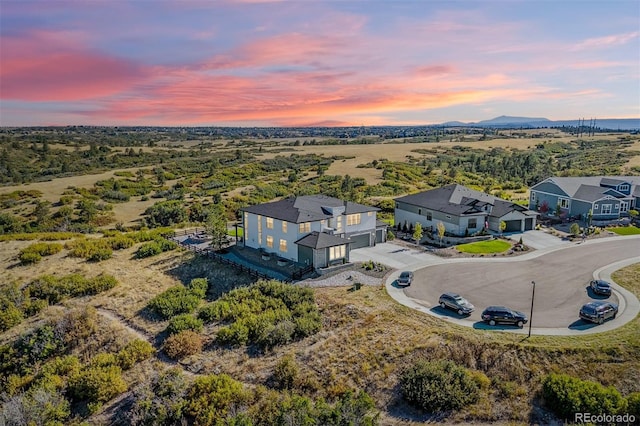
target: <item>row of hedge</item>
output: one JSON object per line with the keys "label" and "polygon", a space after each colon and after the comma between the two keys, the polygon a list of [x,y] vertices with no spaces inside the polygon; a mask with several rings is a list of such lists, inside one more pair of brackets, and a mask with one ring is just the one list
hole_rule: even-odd
{"label": "row of hedge", "polygon": [[20,262],[24,265],[32,264],[38,262],[45,256],[49,256],[60,252],[63,248],[62,244],[58,243],[52,243],[39,242],[30,245],[20,250],[19,255]]}

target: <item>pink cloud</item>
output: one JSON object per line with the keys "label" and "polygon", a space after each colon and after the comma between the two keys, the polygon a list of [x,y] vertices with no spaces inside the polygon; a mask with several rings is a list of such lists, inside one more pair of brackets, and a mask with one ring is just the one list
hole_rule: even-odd
{"label": "pink cloud", "polygon": [[82,40],[82,34],[73,33],[36,31],[22,37],[6,36],[2,38],[0,78],[2,90],[1,99],[40,101],[76,100],[97,98],[114,94],[129,88],[147,74],[141,67],[132,62],[87,49],[76,40]]}
{"label": "pink cloud", "polygon": [[592,38],[587,39],[575,46],[572,50],[581,50],[599,48],[604,48],[612,46],[621,45],[625,44],[639,37],[640,36],[640,32],[637,31],[620,34],[615,34],[607,36]]}

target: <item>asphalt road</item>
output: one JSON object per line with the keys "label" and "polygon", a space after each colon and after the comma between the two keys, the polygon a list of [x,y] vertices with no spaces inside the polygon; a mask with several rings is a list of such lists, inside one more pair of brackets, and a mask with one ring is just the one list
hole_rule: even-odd
{"label": "asphalt road", "polygon": [[[532,281],[536,281],[533,323],[534,328],[560,328],[581,330],[592,326],[578,319],[579,308],[586,302],[602,298],[591,293],[587,286],[596,270],[624,259],[640,256],[640,238],[615,238],[596,244],[580,244],[554,250],[526,260],[511,258],[468,262],[449,262],[426,267],[415,271],[413,285],[404,289],[405,296],[435,314],[473,322],[477,328],[483,328],[484,324],[479,323],[482,310],[489,305],[503,305],[530,315],[532,291]],[[439,295],[448,291],[457,292],[474,304],[477,310],[466,318],[461,318],[454,312],[441,309],[438,305]],[[617,304],[620,293],[615,292],[607,299]]]}

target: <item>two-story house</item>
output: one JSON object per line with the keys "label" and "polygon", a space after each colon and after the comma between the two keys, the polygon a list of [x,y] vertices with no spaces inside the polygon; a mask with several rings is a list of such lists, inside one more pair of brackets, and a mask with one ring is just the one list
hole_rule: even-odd
{"label": "two-story house", "polygon": [[472,235],[484,229],[495,232],[501,232],[500,223],[505,222],[506,227],[503,232],[519,232],[535,229],[537,213],[517,204],[455,183],[442,187],[394,199],[396,203],[394,214],[396,224],[408,223],[414,225],[419,222],[423,228],[435,230],[438,223],[442,222],[447,233],[459,236]]}
{"label": "two-story house", "polygon": [[241,208],[244,233],[243,243],[247,247],[258,249],[300,263],[312,265],[316,268],[326,267],[333,264],[348,262],[350,250],[361,247],[372,246],[376,243],[386,241],[386,224],[377,221],[376,213],[380,209],[321,195],[312,195],[288,198],[277,201]]}
{"label": "two-story house", "polygon": [[593,176],[591,177],[551,177],[531,187],[530,191],[529,208],[552,215],[558,213],[563,216],[568,216],[586,218],[590,210],[593,220],[613,220],[628,215],[628,210],[640,208],[640,176]]}

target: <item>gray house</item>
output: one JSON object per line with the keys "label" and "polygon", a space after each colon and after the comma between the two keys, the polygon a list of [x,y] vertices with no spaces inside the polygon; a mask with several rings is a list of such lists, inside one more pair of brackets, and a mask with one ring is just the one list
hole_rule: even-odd
{"label": "gray house", "polygon": [[500,232],[500,224],[503,220],[506,225],[505,232],[521,232],[535,228],[537,213],[529,210],[525,207],[457,184],[452,184],[443,187],[394,199],[396,203],[394,214],[395,224],[414,224],[418,222],[425,228],[435,230],[438,222],[443,222],[447,233],[458,236],[471,235],[485,229],[495,232]]}
{"label": "gray house", "polygon": [[335,264],[348,262],[350,250],[374,245],[378,242],[386,242],[386,224],[377,221],[376,214],[380,209],[321,195],[288,198],[273,202],[256,205],[240,209],[242,213],[244,233],[244,246],[265,251],[286,259],[320,268]]}
{"label": "gray house", "polygon": [[555,214],[558,207],[561,216],[568,216],[585,218],[590,210],[594,220],[612,220],[627,216],[630,209],[640,209],[640,176],[595,176],[593,177],[551,177],[531,187],[530,191],[529,208],[538,211],[544,212],[548,211],[550,215]]}

